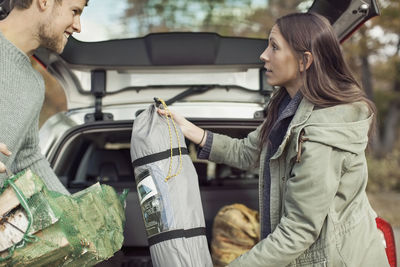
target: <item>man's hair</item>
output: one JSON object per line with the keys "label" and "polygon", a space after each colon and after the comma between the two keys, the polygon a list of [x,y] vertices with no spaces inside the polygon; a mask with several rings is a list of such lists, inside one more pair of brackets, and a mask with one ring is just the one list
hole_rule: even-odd
{"label": "man's hair", "polygon": [[[19,9],[27,9],[32,5],[32,1],[34,0],[8,0],[10,1],[10,6],[12,10],[14,8]],[[54,0],[58,3],[60,3],[64,0]],[[89,0],[86,0],[86,5],[87,5]]]}
{"label": "man's hair", "polygon": [[12,10],[14,8],[19,9],[26,9],[30,7],[32,3],[32,0],[10,0],[10,6]]}

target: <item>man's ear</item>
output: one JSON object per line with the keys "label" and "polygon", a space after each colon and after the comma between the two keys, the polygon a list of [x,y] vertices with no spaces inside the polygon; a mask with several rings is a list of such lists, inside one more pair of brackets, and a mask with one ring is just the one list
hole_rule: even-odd
{"label": "man's ear", "polygon": [[308,69],[312,63],[313,61],[313,55],[308,51],[307,51],[303,53],[303,56],[301,60],[300,61],[300,72],[304,72],[303,71]]}
{"label": "man's ear", "polygon": [[52,0],[36,0],[38,7],[40,10],[44,10],[48,9],[50,3],[48,2]]}

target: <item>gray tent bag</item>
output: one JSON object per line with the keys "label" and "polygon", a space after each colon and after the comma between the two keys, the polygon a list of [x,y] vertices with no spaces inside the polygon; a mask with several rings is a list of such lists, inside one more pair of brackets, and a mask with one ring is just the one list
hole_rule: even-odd
{"label": "gray tent bag", "polygon": [[180,129],[172,123],[171,119],[157,114],[156,105],[151,105],[135,119],[132,132],[131,145],[131,156],[144,223],[147,234],[153,266],[172,267],[197,267],[212,266],[212,263],[207,242],[204,216],[201,201],[197,174],[188,153],[183,135]]}

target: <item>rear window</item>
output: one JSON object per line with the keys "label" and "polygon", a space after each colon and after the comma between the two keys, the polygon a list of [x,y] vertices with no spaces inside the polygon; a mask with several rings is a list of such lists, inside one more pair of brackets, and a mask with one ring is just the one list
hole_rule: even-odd
{"label": "rear window", "polygon": [[82,30],[81,34],[73,34],[76,39],[83,41],[102,41],[112,39],[121,39],[145,36],[150,33],[163,32],[215,32],[223,36],[253,37],[255,38],[264,37],[276,18],[289,12],[298,11],[307,11],[314,1],[306,0],[290,0],[286,1],[278,0],[126,0],[122,1],[108,0],[90,1],[81,18]]}

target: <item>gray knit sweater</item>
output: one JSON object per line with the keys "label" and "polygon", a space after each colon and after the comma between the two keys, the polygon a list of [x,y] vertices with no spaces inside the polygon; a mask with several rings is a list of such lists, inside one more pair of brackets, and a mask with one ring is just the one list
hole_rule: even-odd
{"label": "gray knit sweater", "polygon": [[[4,163],[11,172],[16,173],[27,168],[29,168],[43,179],[45,183],[50,190],[57,191],[64,194],[69,194],[57,177],[47,161],[41,153],[39,148],[38,123],[40,111],[43,104],[45,90],[43,78],[37,71],[33,69],[28,56],[6,39],[0,31],[0,142],[5,143],[13,154],[9,158],[0,153],[0,161]],[[0,184],[1,186],[6,178],[6,174],[0,174]]]}

